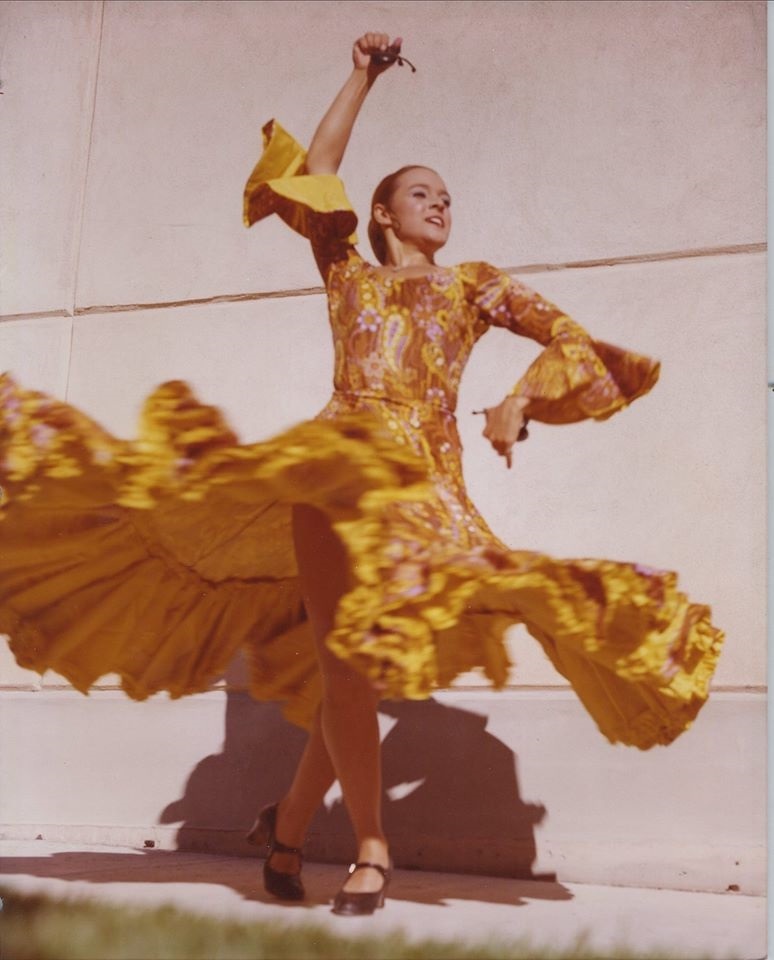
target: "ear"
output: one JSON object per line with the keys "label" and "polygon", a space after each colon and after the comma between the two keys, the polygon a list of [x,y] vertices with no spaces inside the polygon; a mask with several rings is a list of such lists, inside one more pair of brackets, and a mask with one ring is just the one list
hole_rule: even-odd
{"label": "ear", "polygon": [[372,213],[372,218],[379,226],[384,228],[393,226],[393,220],[386,205],[378,203],[373,206]]}

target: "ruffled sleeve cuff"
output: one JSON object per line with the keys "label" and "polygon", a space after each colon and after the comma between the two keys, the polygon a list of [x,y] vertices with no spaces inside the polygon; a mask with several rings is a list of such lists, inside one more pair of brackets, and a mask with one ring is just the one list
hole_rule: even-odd
{"label": "ruffled sleeve cuff", "polygon": [[317,241],[327,238],[354,244],[357,219],[339,177],[331,174],[308,175],[303,171],[307,152],[279,123],[272,119],[262,128],[263,140],[263,153],[248,179],[244,192],[243,221],[247,227],[275,212],[294,230],[310,240]]}
{"label": "ruffled sleeve cuff", "polygon": [[[657,381],[660,370],[659,362],[606,343],[581,336],[575,337],[569,330],[565,335],[560,332],[544,349],[513,389],[512,394],[530,400],[525,412],[529,418],[547,423],[560,424],[575,422],[587,419],[604,420],[650,391]],[[569,328],[576,325],[568,318],[559,318],[558,327],[565,320]]]}

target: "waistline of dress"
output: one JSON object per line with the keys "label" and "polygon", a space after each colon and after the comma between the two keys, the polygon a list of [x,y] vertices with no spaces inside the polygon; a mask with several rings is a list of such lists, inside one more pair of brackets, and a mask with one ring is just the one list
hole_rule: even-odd
{"label": "waistline of dress", "polygon": [[436,414],[441,414],[452,419],[456,420],[455,411],[444,405],[433,402],[409,399],[400,399],[372,393],[337,390],[333,392],[332,399],[341,398],[345,400],[370,400],[389,406],[394,406],[411,410],[422,410],[431,411]]}

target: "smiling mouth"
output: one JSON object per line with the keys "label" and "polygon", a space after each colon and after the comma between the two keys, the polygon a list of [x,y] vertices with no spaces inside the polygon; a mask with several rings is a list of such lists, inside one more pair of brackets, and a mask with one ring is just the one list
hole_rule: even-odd
{"label": "smiling mouth", "polygon": [[441,218],[437,217],[432,217],[430,218],[426,218],[426,222],[436,225],[442,228],[444,227],[444,222]]}

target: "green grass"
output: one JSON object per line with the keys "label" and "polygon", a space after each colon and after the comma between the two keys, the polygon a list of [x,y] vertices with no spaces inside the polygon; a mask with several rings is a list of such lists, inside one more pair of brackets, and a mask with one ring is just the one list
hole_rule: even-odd
{"label": "green grass", "polygon": [[410,941],[400,934],[375,937],[340,937],[317,925],[225,921],[184,913],[170,906],[150,909],[103,905],[82,899],[56,900],[43,896],[0,891],[3,906],[0,915],[0,960],[675,960],[663,954],[646,954],[620,949],[604,954],[591,951],[582,941],[566,952],[534,948],[526,941],[465,943],[436,940]]}

